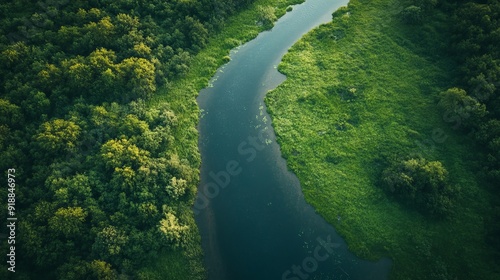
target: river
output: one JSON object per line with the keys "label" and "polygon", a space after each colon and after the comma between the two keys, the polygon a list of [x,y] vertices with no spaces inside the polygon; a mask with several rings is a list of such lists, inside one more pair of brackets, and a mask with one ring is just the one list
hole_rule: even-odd
{"label": "river", "polygon": [[286,162],[282,157],[263,100],[266,92],[282,83],[287,78],[275,69],[288,49],[306,33],[318,25],[331,21],[331,14],[338,8],[347,4],[347,0],[307,0],[279,19],[271,31],[262,32],[253,40],[231,51],[231,61],[219,69],[207,88],[201,91],[197,100],[202,113],[199,125],[199,146],[202,157],[201,176],[198,198],[194,207],[196,221],[200,230],[209,280],[326,279],[387,279],[391,265],[389,258],[373,262],[357,258],[349,251],[345,242],[331,226],[305,201],[297,177],[287,169]]}

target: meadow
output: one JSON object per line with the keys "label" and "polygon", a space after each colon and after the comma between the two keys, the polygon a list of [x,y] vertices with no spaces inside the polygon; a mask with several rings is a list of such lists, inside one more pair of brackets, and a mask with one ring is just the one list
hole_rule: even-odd
{"label": "meadow", "polygon": [[[421,24],[409,25],[401,21],[401,12],[409,3],[392,0],[351,0],[348,6],[334,13],[333,21],[310,32],[291,48],[279,66],[279,71],[287,75],[287,80],[276,89],[268,93],[265,100],[281,149],[290,169],[299,177],[306,199],[346,240],[350,249],[359,256],[373,260],[386,256],[394,260],[390,279],[498,279],[499,268],[495,261],[494,252],[485,242],[487,224],[492,222],[492,200],[486,182],[477,175],[479,156],[475,145],[455,129],[438,104],[440,93],[453,85],[457,80],[456,65],[449,52],[450,18],[437,9],[426,13]],[[391,160],[410,156],[442,161],[449,173],[450,181],[460,192],[453,200],[453,211],[448,217],[430,217],[402,203],[382,190],[381,173]]]}

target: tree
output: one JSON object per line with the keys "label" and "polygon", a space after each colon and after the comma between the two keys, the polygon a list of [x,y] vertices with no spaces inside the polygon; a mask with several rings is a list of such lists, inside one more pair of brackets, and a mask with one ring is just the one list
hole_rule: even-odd
{"label": "tree", "polygon": [[175,177],[172,177],[169,183],[166,188],[166,190],[169,196],[175,199],[177,199],[185,193],[187,188],[187,181],[183,179],[179,179]]}
{"label": "tree", "polygon": [[121,76],[121,79],[124,83],[126,92],[120,92],[121,96],[116,96],[124,101],[130,101],[138,98],[147,99],[151,98],[156,90],[155,79],[155,65],[148,60],[143,58],[130,57],[125,59],[118,65]]}
{"label": "tree", "polygon": [[111,265],[101,260],[94,260],[88,265],[90,270],[93,277],[93,278],[101,280],[113,280],[118,279],[118,277],[116,271],[112,269]]}
{"label": "tree", "polygon": [[178,247],[182,245],[184,236],[189,230],[189,226],[185,225],[181,225],[178,220],[174,213],[168,211],[164,213],[165,217],[160,221],[159,227],[158,227],[164,238],[175,247]]}
{"label": "tree", "polygon": [[70,206],[74,207],[81,206],[85,207],[92,200],[92,192],[89,179],[86,175],[78,174],[72,177],[62,178],[56,176],[52,176],[48,177],[46,181],[47,189],[51,190],[54,194],[54,202],[58,203],[61,206]]}
{"label": "tree", "polygon": [[9,126],[18,125],[22,118],[20,107],[16,105],[9,102],[9,100],[3,99],[0,98],[0,124],[5,124]]}
{"label": "tree", "polygon": [[85,33],[81,38],[82,46],[85,46],[87,50],[91,50],[97,47],[111,47],[112,39],[115,33],[115,28],[108,15],[97,22],[91,22],[85,25],[84,25],[83,29]]}
{"label": "tree", "polygon": [[45,93],[40,91],[32,91],[25,100],[21,103],[24,113],[32,120],[36,120],[40,118],[40,117],[49,113],[50,105],[50,101],[47,97]]}
{"label": "tree", "polygon": [[139,148],[128,140],[129,139],[124,138],[119,140],[110,140],[104,144],[101,148],[101,155],[103,159],[106,166],[107,167],[113,170],[117,168],[123,169],[124,168],[129,167],[135,170],[146,163],[149,159],[149,152]]}
{"label": "tree", "polygon": [[422,9],[419,7],[412,5],[407,7],[401,11],[401,18],[404,23],[415,25],[416,24],[420,24],[422,21]]}
{"label": "tree", "polygon": [[440,161],[428,161],[422,158],[411,158],[407,160],[396,161],[383,171],[382,178],[384,189],[389,193],[393,194],[409,204],[417,207],[418,209],[431,214],[441,215],[450,213],[452,210],[452,199],[456,192],[453,186],[449,184],[447,179],[448,173]]}
{"label": "tree", "polygon": [[188,30],[187,34],[189,34],[191,48],[196,51],[198,51],[206,45],[208,36],[208,32],[207,30],[200,21],[189,16],[185,16],[184,24]]}
{"label": "tree", "polygon": [[470,125],[478,123],[480,118],[486,114],[486,107],[474,98],[468,95],[466,91],[462,89],[458,88],[451,88],[446,91],[440,94],[440,99],[439,104],[442,108],[446,110],[446,114],[452,114],[451,118],[452,117],[457,116],[458,117],[457,121],[463,122]]}
{"label": "tree", "polygon": [[189,66],[191,58],[188,52],[178,49],[176,54],[171,57],[169,65],[170,68],[168,72],[169,72],[169,76],[170,78],[179,77],[186,75],[189,69]]}
{"label": "tree", "polygon": [[80,127],[76,124],[74,122],[61,119],[54,119],[54,120],[43,123],[40,127],[37,135],[35,135],[35,139],[39,146],[46,151],[53,153],[62,151],[69,152],[74,151],[77,144],[77,141],[81,131]]}
{"label": "tree", "polygon": [[277,18],[275,14],[275,10],[274,7],[270,6],[258,6],[259,19],[258,22],[267,28],[272,28]]}
{"label": "tree", "polygon": [[61,233],[67,237],[77,234],[81,233],[82,226],[85,221],[87,214],[81,207],[69,207],[65,208],[59,208],[51,219],[49,219],[49,228],[55,233]]}
{"label": "tree", "polygon": [[107,226],[98,233],[94,243],[92,247],[92,251],[97,258],[105,260],[117,260],[120,253],[128,241],[128,239],[124,232],[120,231],[116,227],[112,226]]}

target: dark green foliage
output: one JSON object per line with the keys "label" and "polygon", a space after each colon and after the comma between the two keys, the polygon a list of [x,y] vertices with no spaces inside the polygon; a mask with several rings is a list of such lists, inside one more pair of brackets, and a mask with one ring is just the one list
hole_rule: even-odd
{"label": "dark green foliage", "polygon": [[498,182],[500,171],[500,159],[498,155],[498,140],[500,136],[500,129],[487,129],[500,119],[500,50],[499,46],[500,42],[500,1],[466,1],[458,4],[454,10],[454,44],[457,58],[461,64],[461,81],[463,81],[459,86],[465,89],[467,93],[484,107],[486,112],[479,117],[466,122],[466,126],[476,131],[476,138],[480,139],[485,151],[485,162],[486,172],[492,182]]}
{"label": "dark green foliage", "polygon": [[463,124],[470,126],[480,122],[482,117],[486,116],[486,110],[485,105],[480,103],[473,97],[469,96],[465,90],[457,88],[451,88],[446,91],[440,94],[440,99],[439,104],[444,110],[446,119],[455,121],[455,128],[459,127]]}
{"label": "dark green foliage", "polygon": [[[463,95],[458,99],[470,101],[461,111],[471,112],[472,117],[465,119],[464,123],[473,137],[482,148],[483,156],[481,163],[481,173],[493,188],[492,202],[495,213],[488,223],[486,241],[496,250],[494,258],[498,259],[500,248],[498,240],[499,227],[497,222],[500,197],[498,191],[498,182],[500,182],[500,47],[500,1],[466,1],[457,4],[453,11],[454,21],[454,43],[457,60],[461,63],[460,73],[462,82],[458,85],[467,91],[468,95]],[[475,114],[480,105],[480,114]]]}
{"label": "dark green foliage", "polygon": [[418,24],[422,22],[422,9],[419,7],[412,5],[407,7],[401,12],[401,17],[402,21],[408,24]]}
{"label": "dark green foliage", "polygon": [[411,158],[406,160],[395,161],[387,168],[383,172],[382,176],[383,186],[386,191],[393,194],[409,204],[417,207],[418,209],[431,214],[440,215],[447,214],[452,211],[453,204],[452,199],[456,195],[456,191],[454,187],[448,183],[448,173],[440,161],[428,161],[422,158]]}
{"label": "dark green foliage", "polygon": [[413,0],[413,5],[414,5],[421,8],[422,10],[422,11],[426,12],[430,11],[436,7],[439,1],[440,0]]}

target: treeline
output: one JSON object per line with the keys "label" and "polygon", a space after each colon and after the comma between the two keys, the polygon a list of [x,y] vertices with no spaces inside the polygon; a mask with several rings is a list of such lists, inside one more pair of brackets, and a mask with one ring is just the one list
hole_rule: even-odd
{"label": "treeline", "polygon": [[457,85],[461,93],[452,95],[453,103],[446,107],[454,114],[451,115],[454,126],[461,129],[476,140],[477,144],[482,147],[484,153],[480,166],[487,181],[491,182],[492,190],[496,195],[492,197],[494,216],[488,220],[486,243],[496,249],[496,259],[500,258],[500,225],[498,221],[500,217],[500,190],[498,189],[500,180],[500,1],[496,0],[476,1],[459,2],[454,12],[454,21],[455,25],[454,38],[456,56],[460,64],[461,83]]}
{"label": "treeline", "polygon": [[[496,222],[500,216],[498,181],[500,183],[500,0],[470,0],[466,1],[444,0],[411,0],[400,14],[401,22],[420,28],[434,9],[439,9],[448,15],[451,38],[448,53],[458,64],[457,81],[455,85],[439,94],[439,105],[443,113],[443,120],[453,128],[474,141],[481,152],[478,163],[473,163],[478,171],[478,179],[487,184],[486,188],[492,192],[493,218],[489,218],[486,241],[500,252],[500,225]],[[438,161],[429,162],[420,156],[408,156],[402,160],[399,158],[393,159],[382,175],[383,187],[386,191],[397,196],[403,201],[426,213],[444,217],[453,211],[454,198],[459,194],[457,188],[450,184],[446,168]]]}
{"label": "treeline", "polygon": [[[19,219],[16,240],[16,256],[18,260],[15,276],[19,279],[114,279],[122,277],[140,278],[140,268],[163,250],[185,249],[194,238],[191,207],[198,181],[199,156],[195,146],[188,152],[181,150],[175,138],[178,120],[170,105],[147,106],[146,101],[154,95],[159,87],[168,88],[170,82],[186,74],[189,69],[191,57],[206,45],[209,37],[223,27],[228,16],[249,4],[252,0],[150,1],[71,1],[65,0],[31,1],[21,0],[0,4],[0,170],[4,172],[13,167],[16,171],[16,214]],[[6,207],[1,207],[0,214],[6,220]],[[6,242],[1,243],[2,252],[7,252]],[[6,198],[8,193],[2,188],[0,196]],[[2,269],[2,279],[7,279],[6,269]]]}
{"label": "treeline", "polygon": [[473,136],[484,149],[486,154],[484,161],[484,171],[492,182],[500,182],[500,0],[489,0],[485,1],[466,1],[458,4],[454,11],[454,45],[456,57],[459,61],[461,78],[457,86],[462,91],[444,94],[443,98],[452,99],[452,104],[447,104],[446,108],[450,111],[449,121],[456,127],[462,129]]}

